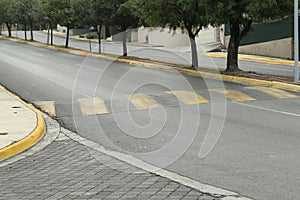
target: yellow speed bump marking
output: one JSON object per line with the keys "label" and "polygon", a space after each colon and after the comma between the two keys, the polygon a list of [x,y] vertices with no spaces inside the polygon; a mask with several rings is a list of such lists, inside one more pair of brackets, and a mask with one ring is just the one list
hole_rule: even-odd
{"label": "yellow speed bump marking", "polygon": [[241,102],[246,101],[250,101],[257,100],[239,91],[235,90],[231,90],[217,89],[211,89],[210,91],[216,92],[221,94],[225,94],[227,98],[228,98],[234,101]]}
{"label": "yellow speed bump marking", "polygon": [[250,87],[247,87],[248,89],[261,91],[262,92],[279,99],[292,98],[299,98],[299,96],[295,95],[280,89],[276,88],[265,87],[259,86],[254,86]]}
{"label": "yellow speed bump marking", "polygon": [[80,99],[78,100],[80,104],[80,108],[83,115],[96,115],[105,114],[109,113],[109,112],[103,100],[97,97],[93,97],[95,98],[86,98]]}
{"label": "yellow speed bump marking", "polygon": [[210,102],[204,98],[196,93],[187,91],[166,91],[167,94],[171,94],[174,95],[184,103],[188,105],[201,104]]}
{"label": "yellow speed bump marking", "polygon": [[50,115],[50,116],[54,117],[56,116],[56,112],[55,105],[54,101],[36,101],[38,102],[33,102],[33,104],[37,106],[42,110]]}
{"label": "yellow speed bump marking", "polygon": [[136,109],[140,110],[156,108],[162,107],[150,96],[142,93],[140,93],[138,94],[127,95],[127,96],[132,104],[136,107]]}

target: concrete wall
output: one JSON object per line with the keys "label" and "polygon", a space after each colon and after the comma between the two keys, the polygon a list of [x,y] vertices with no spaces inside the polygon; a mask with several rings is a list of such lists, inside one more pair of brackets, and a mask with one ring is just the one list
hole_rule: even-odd
{"label": "concrete wall", "polygon": [[216,41],[215,34],[215,28],[211,26],[210,26],[206,28],[204,28],[204,29],[200,31],[199,35],[196,39],[197,44],[203,44],[212,43]]}
{"label": "concrete wall", "polygon": [[[189,38],[186,32],[182,33],[182,31],[178,30],[174,33],[175,32],[169,30],[169,28],[146,28],[142,27],[138,29],[138,40],[136,40],[140,43],[145,43],[153,45],[170,46],[188,46],[190,45]],[[201,44],[212,43],[216,41],[215,38],[215,28],[214,28],[210,26],[209,27],[204,29],[200,31],[199,35],[196,39],[197,44]]]}
{"label": "concrete wall", "polygon": [[[112,41],[122,41],[123,40],[123,36],[122,33],[118,33],[112,36]],[[132,33],[133,31],[132,30],[128,30],[127,33],[127,42],[132,42]]]}
{"label": "concrete wall", "polygon": [[[79,35],[88,33],[88,29],[70,29],[70,35]],[[67,32],[67,28],[64,26],[60,26],[58,23],[57,28],[57,30],[60,32],[65,33]]]}
{"label": "concrete wall", "polygon": [[187,34],[181,33],[181,31],[179,30],[174,33],[167,28],[153,28],[155,29],[150,29],[148,36],[148,40],[149,44],[155,45],[170,46],[185,46],[189,45],[189,36],[188,38]]}
{"label": "concrete wall", "polygon": [[138,42],[141,43],[147,43],[148,45],[149,41],[149,30],[150,32],[149,28],[146,28],[142,27],[138,29]]}
{"label": "concrete wall", "polygon": [[131,42],[138,42],[138,31],[136,30],[132,30],[131,33]]}
{"label": "concrete wall", "polygon": [[57,30],[60,32],[65,33],[67,32],[67,28],[64,26],[62,26],[58,24],[57,26]]}
{"label": "concrete wall", "polygon": [[[269,42],[260,43],[242,46],[239,49],[239,53],[249,54],[266,56],[282,58],[287,59],[292,59],[293,57],[293,49],[292,51],[293,46],[292,42],[292,38],[287,38],[285,39],[277,40]],[[228,46],[230,36],[225,36],[225,42],[227,48]]]}

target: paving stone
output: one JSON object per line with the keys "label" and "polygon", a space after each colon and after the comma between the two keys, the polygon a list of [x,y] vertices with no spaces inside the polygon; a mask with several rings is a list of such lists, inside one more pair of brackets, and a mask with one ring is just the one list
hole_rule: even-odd
{"label": "paving stone", "polygon": [[181,198],[187,200],[193,199],[210,200],[215,199],[200,192],[170,180],[147,172],[141,173],[132,173],[137,171],[142,172],[141,170],[108,156],[90,149],[72,140],[64,140],[54,142],[40,152],[9,165],[0,168],[0,200],[13,199],[86,199],[152,199]]}

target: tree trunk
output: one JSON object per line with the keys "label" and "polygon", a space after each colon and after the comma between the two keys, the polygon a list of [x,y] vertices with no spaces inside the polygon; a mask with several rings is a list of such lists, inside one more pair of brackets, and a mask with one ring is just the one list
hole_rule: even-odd
{"label": "tree trunk", "polygon": [[66,41],[65,48],[68,48],[69,46],[69,34],[70,30],[69,26],[67,26],[67,30]]}
{"label": "tree trunk", "polygon": [[99,24],[99,27],[97,24],[96,28],[97,27],[98,40],[99,54],[101,54],[102,53],[101,48],[102,44],[101,46],[101,34],[102,30],[101,32],[102,28]]}
{"label": "tree trunk", "polygon": [[238,52],[240,41],[240,27],[238,23],[230,23],[230,28],[231,34],[228,48],[227,65],[226,72],[233,72],[238,71],[240,70],[238,66]]}
{"label": "tree trunk", "polygon": [[101,47],[102,49],[101,38],[101,32],[98,32],[98,42],[99,50],[99,54],[103,53],[102,52]]}
{"label": "tree trunk", "polygon": [[51,30],[51,39],[50,42],[52,46],[54,44],[53,35],[53,29],[52,24],[50,24]]}
{"label": "tree trunk", "polygon": [[122,32],[122,36],[123,46],[123,56],[127,56],[128,55],[127,48],[127,31],[126,30]]}
{"label": "tree trunk", "polygon": [[27,27],[28,26],[24,25],[24,29],[25,37],[25,41],[27,41]]}
{"label": "tree trunk", "polygon": [[47,45],[49,45],[50,37],[50,26],[48,21],[47,23]]}
{"label": "tree trunk", "polygon": [[31,41],[34,41],[33,30],[33,24],[30,24],[31,34]]}
{"label": "tree trunk", "polygon": [[197,47],[195,39],[195,36],[191,35],[190,37],[189,35],[191,48],[192,54],[192,67],[196,69],[199,68],[198,57]]}
{"label": "tree trunk", "polygon": [[11,28],[11,24],[10,23],[6,23],[6,24],[8,31],[8,36],[11,37],[12,37]]}

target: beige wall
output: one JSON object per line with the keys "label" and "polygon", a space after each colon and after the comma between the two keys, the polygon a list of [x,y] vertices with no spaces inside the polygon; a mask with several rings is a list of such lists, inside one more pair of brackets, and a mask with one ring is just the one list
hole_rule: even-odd
{"label": "beige wall", "polygon": [[203,44],[212,43],[216,41],[216,39],[215,32],[216,32],[214,27],[210,26],[206,28],[203,28],[199,33],[199,35],[200,36],[196,37],[197,44]]}
{"label": "beige wall", "polygon": [[167,46],[185,46],[189,45],[189,36],[188,38],[187,34],[183,34],[180,30],[177,30],[175,34],[167,28],[157,28],[153,29],[150,29],[148,36],[148,38],[149,44]]}
{"label": "beige wall", "polygon": [[[138,42],[141,43],[148,43],[153,45],[172,46],[186,46],[190,45],[189,40],[189,38],[186,32],[184,33],[183,34],[181,30],[178,30],[174,33],[167,28],[146,28],[142,27],[138,29]],[[196,40],[197,44],[205,44],[215,42],[215,28],[214,28],[210,26],[209,27],[204,29],[200,31],[199,36],[196,37]]]}
{"label": "beige wall", "polygon": [[149,28],[146,28],[142,27],[138,29],[138,42],[141,43],[148,43],[149,32]]}
{"label": "beige wall", "polygon": [[[292,48],[292,38],[286,38],[288,39],[283,39],[274,41],[261,43],[248,45],[242,46],[239,49],[239,53],[249,54],[266,56],[282,58],[287,59],[291,59],[293,58],[292,53],[293,55]],[[229,36],[225,36],[225,42],[227,48],[228,46],[229,40]]]}

